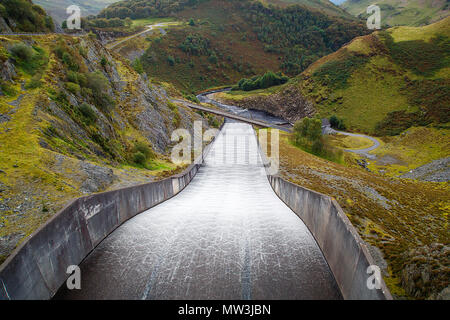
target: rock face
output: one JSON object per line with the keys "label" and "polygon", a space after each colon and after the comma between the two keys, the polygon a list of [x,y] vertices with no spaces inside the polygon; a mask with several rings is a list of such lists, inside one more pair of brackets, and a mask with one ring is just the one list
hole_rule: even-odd
{"label": "rock face", "polygon": [[450,157],[446,157],[448,158],[439,159],[432,162],[419,167],[401,176],[403,178],[417,179],[418,180],[440,182],[446,182],[450,181]]}
{"label": "rock face", "polygon": [[113,170],[109,168],[102,167],[92,164],[88,162],[80,162],[80,170],[86,175],[86,179],[84,181],[81,186],[81,191],[88,194],[97,192],[102,190],[112,184],[117,177],[113,174]]}
{"label": "rock face", "polygon": [[300,94],[299,90],[292,87],[288,87],[281,92],[266,96],[250,96],[238,101],[232,100],[220,99],[225,103],[233,104],[244,108],[262,110],[287,120],[292,123],[305,117],[310,117],[315,114],[315,110],[313,104]]}
{"label": "rock face", "polygon": [[[404,261],[409,261],[404,267],[401,278],[402,284],[408,294],[417,298],[440,299],[445,297],[449,298],[450,274],[450,270],[448,263],[450,256],[450,247],[437,243],[412,249],[405,253],[407,259]],[[442,261],[447,261],[447,264],[442,264]]]}
{"label": "rock face", "polygon": [[0,32],[3,33],[11,33],[12,31],[6,22],[4,18],[0,16]]}

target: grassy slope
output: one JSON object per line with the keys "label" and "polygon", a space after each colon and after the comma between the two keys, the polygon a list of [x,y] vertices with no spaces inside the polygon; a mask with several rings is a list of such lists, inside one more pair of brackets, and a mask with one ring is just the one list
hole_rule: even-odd
{"label": "grassy slope", "polygon": [[376,1],[372,0],[348,0],[340,6],[353,15],[358,16],[365,17],[367,7],[373,4],[379,5],[381,9],[382,19],[382,24],[390,26],[402,25],[417,26],[428,24],[435,22],[449,15],[449,8],[446,0],[411,0],[407,1],[389,0],[380,0]]}
{"label": "grassy slope", "polygon": [[[369,169],[392,176],[395,176],[437,159],[449,156],[448,137],[448,129],[437,129],[432,126],[441,120],[445,121],[438,126],[448,127],[445,118],[450,114],[448,106],[448,93],[450,73],[448,53],[446,59],[432,59],[446,62],[448,64],[438,66],[431,72],[421,73],[395,61],[381,38],[380,33],[357,38],[336,52],[321,59],[311,65],[302,75],[285,85],[258,91],[222,93],[217,95],[227,100],[234,100],[237,104],[244,99],[250,100],[256,97],[282,93],[285,89],[295,89],[314,102],[319,117],[328,117],[334,114],[343,120],[349,130],[373,134],[377,133],[376,125],[386,119],[392,119],[394,128],[403,119],[412,119],[415,112],[420,113],[428,108],[433,112],[439,104],[444,108],[428,127],[412,128],[405,135],[382,138],[383,146],[374,152],[380,160],[374,162],[370,161]],[[397,45],[426,44],[418,48],[430,48],[428,44],[437,34],[450,37],[449,18],[424,27],[395,27],[387,30]],[[328,63],[340,64],[354,54],[365,59],[365,63],[357,66],[348,76],[346,85],[340,88],[335,88],[335,83],[342,80],[339,75],[327,74],[334,79],[322,84],[315,78],[314,73]],[[414,50],[407,60],[418,62],[414,67],[427,67],[427,57],[426,50]],[[446,81],[446,85],[440,87],[431,82],[431,87],[426,89],[420,81]],[[418,93],[424,94],[424,103],[417,104],[411,99]],[[359,148],[359,143],[349,146],[342,141],[335,141],[338,146]],[[429,88],[438,88],[445,94],[435,101],[437,94]],[[391,111],[404,111],[403,117],[389,116]],[[410,86],[415,81],[419,81],[419,86]],[[420,134],[408,134],[419,131]],[[426,101],[433,101],[432,105]],[[398,134],[404,129],[400,128]]]}
{"label": "grassy slope", "polygon": [[[388,275],[385,279],[390,290],[397,297],[408,296],[400,284],[401,273],[405,264],[411,262],[402,254],[411,248],[434,242],[448,243],[448,231],[449,185],[444,183],[428,183],[385,177],[362,170],[358,168],[348,167],[325,160],[304,152],[290,143],[289,135],[281,132],[280,141],[280,173],[284,178],[300,185],[336,198],[363,239],[368,243],[381,249],[388,264]],[[432,290],[442,290],[448,283],[447,273],[443,272],[434,279]],[[422,297],[428,297],[426,292]],[[445,260],[439,263],[446,264]]]}
{"label": "grassy slope", "polygon": [[[101,132],[105,129],[114,136],[105,143],[115,149],[120,157],[125,157],[134,141],[148,141],[147,132],[143,132],[135,122],[137,114],[141,112],[140,105],[131,101],[141,93],[135,85],[138,78],[138,74],[117,55],[108,56],[107,69],[113,66],[124,85],[123,90],[129,93],[129,98],[123,99],[113,95],[116,105],[113,113],[105,118],[102,114],[100,124],[95,123],[85,127],[75,118],[77,114],[72,114],[61,106],[59,111],[50,111],[47,106],[53,98],[52,92],[64,85],[66,69],[52,51],[55,44],[62,41],[72,48],[84,48],[90,52],[91,69],[101,53],[106,54],[105,49],[87,37],[83,39],[51,35],[33,37],[33,43],[43,49],[47,58],[46,62],[42,67],[42,86],[35,89],[26,89],[22,84],[30,83],[31,77],[21,66],[16,68],[18,73],[7,95],[0,95],[0,115],[8,115],[9,120],[0,123],[0,240],[16,237],[23,239],[64,206],[68,200],[83,195],[79,188],[88,176],[80,169],[80,159],[111,169],[118,178],[106,188],[114,188],[147,182],[179,171],[183,168],[174,165],[166,155],[158,154],[146,163],[148,170],[128,162],[111,158],[105,149],[96,142],[90,132]],[[170,110],[161,103],[156,106],[159,114],[165,119],[163,124],[169,132],[173,125],[174,112],[183,113],[183,127],[189,118],[196,119],[201,118],[187,110]],[[0,37],[0,50],[22,41],[31,39],[29,37]],[[0,264],[6,257],[4,248],[0,247]],[[68,115],[79,125],[78,129],[66,120]],[[76,98],[79,104],[84,100],[78,94],[71,99]],[[86,65],[80,60],[80,70],[86,70]],[[18,101],[17,107],[10,104]],[[70,105],[71,109],[75,110],[76,106]]]}
{"label": "grassy slope", "polygon": [[[413,99],[418,91],[416,86],[410,86],[413,81],[429,81],[433,85],[437,81],[449,82],[450,76],[450,60],[446,51],[450,34],[450,17],[434,24],[423,27],[395,27],[388,30],[388,34],[393,38],[395,48],[400,48],[400,53],[409,52],[409,56],[394,57],[380,32],[376,32],[370,35],[356,38],[350,43],[337,51],[316,61],[301,75],[282,86],[253,92],[234,92],[223,96],[235,100],[248,99],[256,95],[264,95],[278,93],[289,87],[297,88],[302,94],[314,102],[319,116],[328,117],[334,114],[343,119],[349,130],[375,134],[377,125],[393,111],[405,111],[408,115],[417,112],[425,103],[415,103]],[[439,35],[446,37],[447,44],[443,45],[445,52],[439,51],[437,58],[434,57],[436,46],[429,41]],[[449,96],[443,88],[444,95],[441,100]],[[442,119],[445,124],[445,110]],[[436,117],[432,120],[439,122]]]}

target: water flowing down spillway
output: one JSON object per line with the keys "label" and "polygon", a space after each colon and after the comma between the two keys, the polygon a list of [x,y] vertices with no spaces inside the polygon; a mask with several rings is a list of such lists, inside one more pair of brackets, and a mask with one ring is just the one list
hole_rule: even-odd
{"label": "water flowing down spillway", "polygon": [[195,178],[183,191],[171,199],[140,214],[126,222],[107,237],[81,264],[81,290],[68,290],[63,286],[57,295],[56,299],[342,299],[333,276],[315,240],[302,221],[273,192],[264,172],[253,129],[249,124],[226,122]]}

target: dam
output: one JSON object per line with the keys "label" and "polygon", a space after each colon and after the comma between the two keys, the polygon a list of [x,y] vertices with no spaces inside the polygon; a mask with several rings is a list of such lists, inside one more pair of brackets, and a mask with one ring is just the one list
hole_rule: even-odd
{"label": "dam", "polygon": [[274,193],[265,172],[254,130],[249,124],[227,121],[211,147],[194,179],[180,193],[125,222],[102,241],[81,263],[81,290],[68,290],[64,284],[56,295],[56,299],[342,299],[341,292],[322,252],[311,233],[299,217]]}

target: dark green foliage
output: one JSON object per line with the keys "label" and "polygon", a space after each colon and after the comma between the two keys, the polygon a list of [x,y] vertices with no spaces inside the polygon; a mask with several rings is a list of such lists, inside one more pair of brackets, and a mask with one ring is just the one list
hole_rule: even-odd
{"label": "dark green foliage", "polygon": [[417,125],[425,125],[428,123],[424,120],[424,116],[421,112],[412,113],[408,113],[403,110],[401,111],[396,111],[388,113],[386,117],[376,125],[375,130],[375,134],[378,136],[392,136],[397,135],[412,126]]}
{"label": "dark green foliage", "polygon": [[338,130],[345,130],[346,128],[346,127],[342,119],[340,119],[335,115],[334,115],[329,118],[329,119],[331,127]]}
{"label": "dark green foliage", "polygon": [[82,103],[78,108],[80,112],[83,117],[84,122],[88,125],[95,123],[96,119],[97,121],[97,116],[93,109],[88,104],[84,103]]}
{"label": "dark green foliage", "polygon": [[46,32],[55,30],[51,17],[47,16],[44,10],[39,6],[33,4],[31,0],[1,0],[0,15],[9,19],[5,20],[8,24],[10,20],[15,23],[10,25],[11,29],[16,32]]}
{"label": "dark green foliage", "polygon": [[33,56],[33,49],[27,44],[23,42],[19,42],[12,45],[9,50],[14,58],[17,58],[25,62],[29,62]]}
{"label": "dark green foliage", "polygon": [[168,56],[167,59],[167,61],[170,66],[174,66],[175,64],[175,58],[174,60],[173,56]]}
{"label": "dark green foliage", "polygon": [[182,92],[183,97],[186,99],[196,103],[200,103],[200,102],[194,94],[190,93]]}
{"label": "dark green foliage", "polygon": [[337,149],[332,147],[322,135],[322,123],[320,119],[308,118],[306,117],[296,122],[294,126],[294,144],[298,147],[305,151],[324,158],[333,161],[338,162],[342,162],[342,152]]}
{"label": "dark green foliage", "polygon": [[123,27],[126,25],[126,21],[124,19],[116,18],[107,19],[103,18],[91,18],[87,19],[84,19],[84,24],[83,28],[95,27],[98,28],[112,28]]}
{"label": "dark green foliage", "polygon": [[132,152],[132,162],[138,165],[145,167],[147,167],[147,162],[150,160],[155,158],[155,154],[154,153],[147,143],[136,141],[134,145]]}
{"label": "dark green foliage", "polygon": [[146,158],[144,154],[140,152],[135,152],[133,155],[133,162],[139,165],[144,166],[146,163]]}
{"label": "dark green foliage", "polygon": [[33,76],[38,73],[41,74],[48,63],[48,58],[47,54],[44,49],[37,46],[30,46],[23,42],[13,44],[10,48],[11,55],[16,62],[16,65],[22,69],[26,73]]}
{"label": "dark green foliage", "polygon": [[132,66],[136,72],[139,72],[137,73],[142,74],[144,71],[141,61],[139,58],[137,58],[133,61]]}
{"label": "dark green foliage", "polygon": [[103,67],[105,67],[108,63],[107,59],[105,58],[107,57],[102,56],[101,61],[100,62]]}
{"label": "dark green foliage", "polygon": [[199,55],[209,55],[210,53],[210,40],[201,36],[202,35],[196,34],[189,34],[185,39],[182,44],[179,45],[179,48],[184,52],[189,54],[198,56]]}
{"label": "dark green foliage", "polygon": [[399,65],[410,70],[414,73],[425,77],[432,76],[437,71],[444,67],[448,67],[450,64],[450,39],[443,35],[432,38],[428,43],[422,40],[406,41],[395,42],[388,32],[385,32],[380,35],[384,38],[384,41],[389,50],[394,61]]}
{"label": "dark green foliage", "polygon": [[108,92],[110,88],[107,78],[100,72],[91,72],[86,75],[87,81],[87,87],[92,90],[92,93],[95,104],[101,109],[106,112],[110,111],[114,108],[115,104],[114,100],[109,96]]}
{"label": "dark green foliage", "polygon": [[368,61],[368,58],[360,56],[352,55],[342,60],[336,60],[330,61],[322,65],[321,67],[314,71],[313,76],[314,79],[324,86],[328,86],[332,90],[345,88],[348,80],[355,69],[364,64]]}
{"label": "dark green foliage", "polygon": [[136,142],[134,147],[135,151],[142,153],[145,157],[147,159],[151,159],[155,157],[155,155],[152,150],[147,143],[141,142]]}
{"label": "dark green foliage", "polygon": [[193,18],[190,18],[189,23],[187,23],[191,26],[195,26],[195,22],[194,22]]}
{"label": "dark green foliage", "polygon": [[7,96],[11,96],[11,97],[16,95],[17,93],[16,89],[12,86],[10,82],[4,81],[0,81],[0,86],[1,92]]}
{"label": "dark green foliage", "polygon": [[67,47],[64,41],[63,40],[59,40],[57,45],[55,46],[53,50],[57,57],[66,65],[69,70],[74,71],[79,71],[79,64],[76,59],[75,57],[75,53],[73,52],[71,48]]}
{"label": "dark green foliage", "polygon": [[137,19],[151,17],[165,17],[172,13],[177,12],[188,6],[193,6],[209,0],[179,0],[175,1],[171,0],[160,1],[150,0],[136,0],[132,1],[122,1],[112,4],[100,12],[99,17],[110,19],[115,17],[117,18],[124,19],[128,17],[133,19]]}
{"label": "dark green foliage", "polygon": [[273,6],[266,7],[261,2],[243,1],[241,4],[243,10],[246,14],[246,18],[254,27],[254,31],[258,34],[258,39],[267,45],[265,49],[274,52],[284,53],[285,57],[282,66],[285,72],[292,74],[296,74],[302,71],[312,62],[316,60],[320,57],[335,51],[355,37],[361,35],[368,33],[364,26],[358,22],[345,21],[317,12],[311,11],[299,5],[293,5],[286,8],[282,8]]}
{"label": "dark green foliage", "polygon": [[250,79],[241,79],[236,86],[231,89],[238,90],[249,91],[259,89],[263,89],[278,85],[283,84],[287,82],[289,78],[279,73],[276,74],[270,71],[261,76],[256,76]]}
{"label": "dark green foliage", "polygon": [[67,76],[67,81],[75,83],[82,87],[86,87],[87,85],[87,79],[85,74],[77,72],[72,71],[68,71]]}

